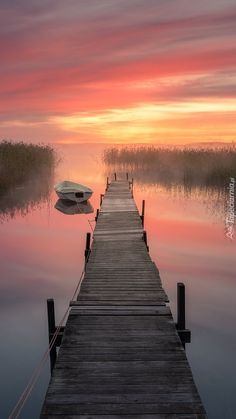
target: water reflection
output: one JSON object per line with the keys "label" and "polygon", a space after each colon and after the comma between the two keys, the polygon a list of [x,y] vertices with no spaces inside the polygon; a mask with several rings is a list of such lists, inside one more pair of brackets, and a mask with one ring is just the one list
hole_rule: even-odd
{"label": "water reflection", "polygon": [[0,198],[0,223],[7,221],[14,218],[19,215],[21,216],[25,216],[33,210],[38,208],[46,203],[50,204],[49,203],[50,196],[54,182],[54,176],[51,171],[46,173],[42,172],[20,186],[12,188],[2,196]]}
{"label": "water reflection", "polygon": [[[142,205],[142,200],[146,199],[145,227],[147,231],[151,257],[159,267],[163,284],[171,302],[171,309],[174,315],[176,306],[176,283],[184,281],[186,288],[186,322],[192,333],[192,342],[187,349],[188,355],[197,385],[208,412],[209,419],[236,418],[236,400],[234,395],[236,368],[232,361],[236,348],[235,325],[236,320],[235,305],[236,293],[235,270],[235,241],[227,240],[224,233],[224,223],[218,209],[222,202],[224,191],[217,188],[176,185],[169,183],[158,182],[155,173],[140,173],[132,171],[129,176],[134,178],[134,196],[139,209]],[[0,302],[0,334],[4,337],[0,349],[0,357],[4,360],[1,371],[3,385],[1,399],[1,418],[7,417],[48,343],[46,309],[46,298],[55,298],[56,308],[56,319],[58,323],[68,305],[84,265],[84,253],[86,233],[91,230],[89,223],[95,217],[84,214],[78,217],[66,217],[63,212],[53,209],[57,198],[53,189],[51,196],[41,194],[43,199],[33,206],[34,211],[29,211],[21,216],[22,204],[16,212],[14,218],[7,223],[0,224]],[[56,168],[55,183],[67,178],[88,185],[95,191],[90,202],[95,209],[99,207],[100,194],[104,193],[107,171],[111,177],[116,168],[107,168],[101,165],[101,157],[104,146],[80,145],[61,146],[62,163]],[[22,415],[22,419],[35,418],[39,415],[49,378],[49,367],[44,373]],[[41,183],[27,194],[22,194],[32,200],[37,188],[46,187]],[[23,199],[19,189],[19,197],[14,196],[17,205]],[[17,379],[12,385],[12,370]],[[78,165],[79,155],[83,157]]]}
{"label": "water reflection", "polygon": [[208,185],[200,176],[192,176],[191,178],[181,177],[177,176],[175,180],[170,176],[161,174],[145,167],[140,167],[136,169],[129,167],[131,166],[109,165],[104,167],[104,172],[109,178],[113,178],[115,172],[119,176],[124,176],[124,173],[129,173],[129,177],[134,179],[134,184],[139,190],[146,191],[156,194],[162,192],[172,200],[176,201],[178,200],[182,202],[195,201],[204,205],[205,209],[213,218],[225,219],[226,205],[228,193],[227,190],[229,179],[226,177],[224,183],[217,183],[214,185]]}
{"label": "water reflection", "polygon": [[153,147],[149,145],[136,147],[127,146],[122,148],[116,148],[112,147],[105,150],[103,156],[103,160],[107,167],[116,167],[124,171],[132,172],[137,179],[141,177],[143,182],[150,184],[160,184],[167,187],[171,185],[180,185],[186,188],[209,188],[224,189],[226,184],[231,177],[236,177],[236,149],[232,144],[231,148],[227,146],[219,148],[191,148],[187,147],[181,148],[167,148]]}
{"label": "water reflection", "polygon": [[90,214],[94,212],[94,210],[90,202],[89,201],[80,203],[65,199],[58,199],[54,207],[59,211],[66,215],[88,214]]}

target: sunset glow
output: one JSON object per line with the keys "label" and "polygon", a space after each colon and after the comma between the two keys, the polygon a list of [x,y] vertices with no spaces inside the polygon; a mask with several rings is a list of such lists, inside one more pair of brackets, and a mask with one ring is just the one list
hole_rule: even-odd
{"label": "sunset glow", "polygon": [[235,35],[236,13],[235,1],[201,0],[197,3],[184,0],[173,2],[158,0],[135,0],[125,1],[107,0],[31,1],[24,0],[20,2],[1,2],[1,70],[0,87],[1,91],[0,114],[1,137],[20,140],[66,143],[88,142],[123,143],[162,143],[173,144],[199,142],[234,141],[236,129],[235,123],[236,103],[235,91],[236,75],[236,60]]}

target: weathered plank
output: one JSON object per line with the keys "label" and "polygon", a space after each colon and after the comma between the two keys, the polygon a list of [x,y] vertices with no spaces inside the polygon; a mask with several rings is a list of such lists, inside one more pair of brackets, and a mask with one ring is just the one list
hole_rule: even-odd
{"label": "weathered plank", "polygon": [[[121,417],[124,419],[204,419],[207,417],[203,414],[204,415],[198,414],[165,414],[144,414],[132,415],[126,414]],[[108,415],[98,414],[91,414],[87,415],[87,414],[83,415],[83,414],[70,415],[65,414],[67,415],[60,415],[61,418],[66,419],[108,419]],[[47,415],[42,414],[41,418],[43,419],[47,418],[52,419],[57,419],[60,417],[54,413],[52,415],[46,414]],[[116,415],[109,415],[109,419],[118,419],[122,416],[114,414]]]}
{"label": "weathered plank", "polygon": [[70,303],[71,307],[58,357],[48,389],[40,419],[105,419],[125,418],[130,419],[165,419],[169,418],[202,419],[206,417],[204,409],[192,377],[192,373],[174,323],[170,309],[166,304],[168,297],[163,289],[158,269],[151,259],[143,239],[143,227],[136,205],[130,193],[128,181],[113,181],[104,197],[94,233],[92,246],[84,277],[77,300]]}

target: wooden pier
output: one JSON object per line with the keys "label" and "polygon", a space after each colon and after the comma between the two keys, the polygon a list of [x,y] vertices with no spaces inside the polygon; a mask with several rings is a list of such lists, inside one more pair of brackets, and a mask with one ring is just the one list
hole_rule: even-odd
{"label": "wooden pier", "polygon": [[115,180],[109,184],[98,213],[91,251],[87,248],[87,261],[85,275],[77,301],[71,302],[71,309],[65,328],[61,346],[46,396],[40,419],[94,419],[125,418],[136,419],[169,418],[202,419],[207,417],[194,382],[191,371],[169,307],[167,295],[162,287],[158,269],[149,256],[143,228],[143,224],[132,196],[131,184],[128,180]]}

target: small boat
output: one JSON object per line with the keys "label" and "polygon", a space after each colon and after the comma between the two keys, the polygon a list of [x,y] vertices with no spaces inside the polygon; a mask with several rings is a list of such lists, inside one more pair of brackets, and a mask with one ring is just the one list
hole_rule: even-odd
{"label": "small boat", "polygon": [[54,188],[59,198],[64,199],[70,200],[78,203],[86,201],[92,196],[93,191],[89,188],[80,184],[74,182],[68,181],[64,181],[62,182],[57,184]]}
{"label": "small boat", "polygon": [[62,199],[58,199],[55,205],[56,209],[64,214],[68,215],[85,214],[89,214],[94,212],[94,210],[90,202],[86,202],[78,203],[74,201]]}

